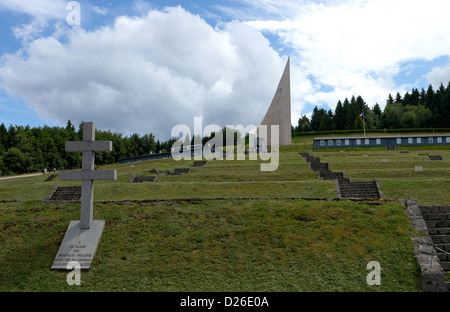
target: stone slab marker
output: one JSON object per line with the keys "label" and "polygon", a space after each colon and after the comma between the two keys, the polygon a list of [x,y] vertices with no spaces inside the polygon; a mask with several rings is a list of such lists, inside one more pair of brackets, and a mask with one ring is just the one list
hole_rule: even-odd
{"label": "stone slab marker", "polygon": [[94,180],[117,180],[117,170],[94,170],[95,151],[112,151],[112,141],[95,141],[95,126],[93,122],[83,122],[83,141],[66,142],[65,149],[68,152],[82,152],[82,171],[60,171],[59,176],[60,180],[67,181],[81,180],[81,200],[80,221],[71,221],[65,235],[51,268],[54,269],[65,269],[72,270],[72,267],[67,267],[67,264],[72,261],[78,262],[81,269],[89,269],[91,263],[95,253],[105,224],[105,220],[97,220],[93,221],[93,206]]}

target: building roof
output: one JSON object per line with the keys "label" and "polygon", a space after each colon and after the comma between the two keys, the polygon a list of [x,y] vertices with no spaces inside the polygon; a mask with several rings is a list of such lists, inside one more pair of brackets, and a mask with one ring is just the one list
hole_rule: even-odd
{"label": "building roof", "polygon": [[433,137],[449,137],[450,135],[450,134],[434,134],[430,135],[405,135],[385,136],[370,136],[350,137],[330,137],[318,138],[314,138],[314,140],[334,140],[339,139],[343,140],[348,139],[382,139],[405,138],[409,138],[426,137],[424,138]]}

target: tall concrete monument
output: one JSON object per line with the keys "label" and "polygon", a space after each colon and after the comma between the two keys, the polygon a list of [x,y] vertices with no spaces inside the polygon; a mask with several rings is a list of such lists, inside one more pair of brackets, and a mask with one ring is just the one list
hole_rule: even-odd
{"label": "tall concrete monument", "polygon": [[259,141],[261,136],[263,136],[261,132],[261,125],[267,126],[267,136],[263,145],[267,146],[271,146],[271,126],[279,125],[279,146],[288,145],[292,144],[291,121],[291,108],[290,85],[290,58],[288,58],[285,68],[274,96],[270,106],[265,116],[259,126],[250,133],[255,133]]}
{"label": "tall concrete monument", "polygon": [[81,180],[81,203],[80,220],[72,220],[69,225],[67,230],[51,268],[54,269],[63,269],[72,270],[71,263],[77,263],[80,269],[89,269],[100,239],[105,224],[105,220],[93,220],[93,204],[94,180],[117,180],[117,170],[94,170],[95,151],[112,151],[112,141],[95,141],[95,126],[93,122],[83,122],[83,141],[66,142],[65,146],[65,150],[69,152],[82,152],[82,171],[61,171],[59,175],[61,180],[73,181],[77,180]]}

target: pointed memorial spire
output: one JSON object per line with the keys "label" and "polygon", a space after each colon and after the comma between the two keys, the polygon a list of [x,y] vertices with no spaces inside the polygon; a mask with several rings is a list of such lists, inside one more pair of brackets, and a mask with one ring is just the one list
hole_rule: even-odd
{"label": "pointed memorial spire", "polygon": [[271,138],[271,126],[279,126],[279,146],[290,145],[292,142],[291,135],[292,137],[291,128],[291,108],[290,85],[290,58],[289,56],[285,68],[270,106],[265,116],[260,124],[256,129],[258,132],[258,137],[261,136],[259,129],[261,125],[267,126],[267,135],[265,145],[268,146],[272,145]]}

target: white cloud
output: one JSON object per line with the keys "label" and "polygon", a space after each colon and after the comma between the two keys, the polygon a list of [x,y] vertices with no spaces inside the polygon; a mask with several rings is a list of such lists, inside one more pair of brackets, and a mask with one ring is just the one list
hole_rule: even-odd
{"label": "white cloud", "polygon": [[66,7],[68,1],[60,0],[30,0],[26,1],[6,0],[0,0],[0,11],[12,11],[30,16],[31,17],[31,21],[27,23],[17,25],[12,28],[13,33],[16,38],[22,41],[24,45],[27,45],[30,41],[40,37],[44,31],[48,29],[50,20],[57,21],[56,25],[59,25],[63,21],[65,22],[66,17],[69,12]]}
{"label": "white cloud", "polygon": [[47,26],[47,23],[43,20],[33,20],[32,22],[28,24],[24,24],[13,27],[13,33],[16,38],[22,40],[23,43],[26,43],[39,37],[44,30]]}
{"label": "white cloud", "polygon": [[[431,60],[450,53],[450,29],[447,14],[450,10],[450,1],[440,0],[421,1],[417,0],[342,0],[338,1],[246,0],[242,11],[223,7],[219,8],[247,22],[222,23],[216,28],[211,27],[203,19],[180,8],[169,8],[162,11],[152,10],[146,14],[151,6],[148,2],[136,0],[129,6],[139,17],[118,17],[112,26],[90,31],[80,29],[73,31],[67,27],[57,27],[53,37],[35,39],[39,24],[29,28],[22,26],[16,27],[16,36],[28,37],[30,44],[16,54],[5,56],[0,72],[3,87],[11,94],[19,96],[45,120],[54,120],[64,125],[68,118],[73,121],[94,120],[98,126],[121,132],[152,132],[158,136],[167,136],[172,126],[179,123],[192,124],[194,116],[204,115],[204,123],[256,125],[267,110],[288,56],[280,56],[262,34],[276,34],[291,57],[291,81],[292,121],[294,125],[305,105],[328,105],[333,109],[338,100],[361,94],[369,106],[379,103],[383,108],[388,94],[402,93],[411,86],[397,86],[394,77],[405,70],[404,66],[414,60]],[[61,15],[64,22],[67,12],[65,1],[31,1],[18,4],[11,0],[4,0],[0,8],[25,12],[44,21]],[[448,80],[449,68],[434,68],[427,77],[433,84]],[[50,7],[53,2],[63,4],[62,9],[55,10]],[[42,12],[39,4],[53,11],[49,13]],[[324,91],[322,85],[328,86]]]}
{"label": "white cloud", "polygon": [[312,101],[325,100],[333,109],[338,99],[342,100],[342,96],[362,95],[370,105],[377,103],[384,106],[388,92],[398,92],[403,86],[396,86],[393,78],[400,70],[400,63],[413,59],[430,60],[445,55],[449,55],[450,47],[450,23],[447,17],[450,7],[450,2],[445,0],[432,0],[425,2],[418,0],[352,0],[335,2],[327,1],[317,4],[306,0],[296,6],[296,1],[283,1],[274,9],[272,0],[263,0],[251,3],[267,11],[269,15],[279,14],[279,18],[250,20],[246,23],[258,30],[276,34],[283,40],[285,45],[290,46],[298,61],[299,70],[314,77],[316,82],[336,88],[334,92],[311,93],[306,96]]}
{"label": "white cloud", "polygon": [[102,7],[101,8],[97,6],[93,6],[92,8],[94,11],[95,12],[100,15],[105,16],[108,12],[108,8]]}
{"label": "white cloud", "polygon": [[64,19],[67,14],[66,6],[69,1],[59,0],[29,0],[25,1],[9,0],[2,0],[0,3],[0,10],[9,10],[30,15],[31,16],[40,20],[45,19]]}
{"label": "white cloud", "polygon": [[215,123],[221,126],[257,124],[264,115],[269,105],[284,67],[285,58],[280,58],[261,34],[252,28],[237,22],[225,24],[221,29],[214,29],[199,17],[178,7],[158,11],[154,10],[142,17],[118,17],[112,27],[105,27],[91,32],[81,29],[75,30],[70,34],[68,43],[63,43],[52,37],[41,38],[33,41],[24,50],[13,55],[6,55],[0,71],[1,85],[8,93],[22,98],[27,105],[35,110],[41,119],[55,121],[63,125],[69,120],[76,123],[91,120],[99,127],[128,134],[133,132],[144,133],[152,132],[160,138],[166,139],[172,127],[178,124],[192,125],[195,116],[203,116],[204,124]]}
{"label": "white cloud", "polygon": [[432,69],[432,70],[427,76],[428,81],[432,84],[433,88],[438,89],[440,86],[442,82],[446,88],[447,87],[446,83],[450,82],[450,64],[444,67],[436,67]]}

